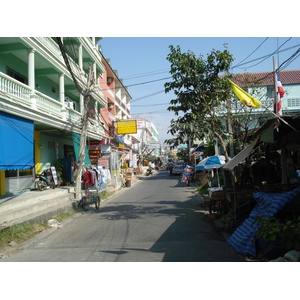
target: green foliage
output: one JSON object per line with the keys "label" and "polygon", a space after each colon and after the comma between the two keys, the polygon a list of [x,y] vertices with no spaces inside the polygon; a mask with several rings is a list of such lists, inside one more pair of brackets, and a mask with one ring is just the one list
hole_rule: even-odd
{"label": "green foliage", "polygon": [[196,189],[199,194],[208,194],[208,188],[209,188],[208,184],[204,185],[205,186],[202,185],[200,186]]}
{"label": "green foliage", "polygon": [[26,224],[18,225],[14,225],[11,227],[0,231],[0,248],[2,247],[9,246],[10,242],[20,243],[25,241],[34,236],[38,233],[49,227],[43,223],[44,224],[36,224],[24,223]]}
{"label": "green foliage", "polygon": [[218,138],[224,139],[226,136],[226,131],[215,111],[222,101],[226,101],[232,93],[231,88],[226,76],[219,77],[220,73],[226,71],[234,59],[225,47],[224,51],[213,50],[207,56],[206,60],[201,56],[197,57],[193,52],[182,53],[180,47],[169,46],[170,52],[167,58],[171,64],[170,72],[172,76],[172,81],[165,83],[165,92],[174,91],[176,98],[170,101],[169,111],[173,111],[178,118],[171,121],[169,132],[175,137],[164,142],[174,147],[186,141],[187,138],[192,141],[198,139],[203,139],[204,136],[209,136],[213,139]]}
{"label": "green foliage", "polygon": [[188,153],[187,149],[180,149],[182,150],[178,150],[177,155],[179,160],[182,160],[186,162],[188,157]]}
{"label": "green foliage", "polygon": [[[49,228],[46,221],[43,222],[38,224],[25,223],[23,224],[16,224],[8,228],[4,229],[0,231],[0,248],[10,246],[10,243],[13,242],[17,244],[19,244],[33,237],[37,234],[44,231]],[[70,211],[61,213],[54,218],[59,222],[62,222],[68,218],[73,216],[76,212],[76,210],[72,210]]]}
{"label": "green foliage", "polygon": [[58,180],[58,181],[62,181],[64,176],[64,166],[62,162],[57,160],[51,163],[51,165],[55,167]]}
{"label": "green foliage", "polygon": [[281,246],[289,250],[300,250],[300,216],[295,219],[282,222],[276,218],[260,218],[257,222],[261,227],[256,233],[256,238],[260,237],[267,241],[271,242],[270,246],[268,247],[267,251],[271,250],[275,245],[276,242]]}

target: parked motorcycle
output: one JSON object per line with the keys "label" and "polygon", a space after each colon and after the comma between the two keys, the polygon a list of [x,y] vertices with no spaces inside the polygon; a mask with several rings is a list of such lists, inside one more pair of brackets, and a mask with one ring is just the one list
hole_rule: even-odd
{"label": "parked motorcycle", "polygon": [[55,189],[55,185],[52,174],[50,169],[46,169],[40,174],[36,174],[35,177],[36,178],[35,181],[36,188],[41,191],[45,189],[49,189],[50,188]]}

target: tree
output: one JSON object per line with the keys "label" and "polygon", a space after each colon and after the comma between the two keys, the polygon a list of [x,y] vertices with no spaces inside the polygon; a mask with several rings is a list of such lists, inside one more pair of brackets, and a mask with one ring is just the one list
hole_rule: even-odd
{"label": "tree", "polygon": [[212,140],[218,139],[227,159],[228,155],[225,141],[227,137],[226,130],[216,109],[230,97],[232,97],[232,92],[228,79],[229,75],[220,76],[220,74],[228,69],[234,59],[225,46],[224,51],[213,50],[208,54],[205,60],[201,54],[198,58],[193,52],[189,51],[186,54],[181,52],[180,46],[175,47],[171,45],[167,59],[171,64],[170,73],[172,76],[172,81],[165,83],[165,93],[173,91],[177,98],[170,101],[169,111],[173,111],[178,118],[177,120],[172,119],[168,133],[174,134],[174,138],[164,141],[168,144],[174,147],[185,141],[188,136],[190,140],[201,139],[206,136]]}

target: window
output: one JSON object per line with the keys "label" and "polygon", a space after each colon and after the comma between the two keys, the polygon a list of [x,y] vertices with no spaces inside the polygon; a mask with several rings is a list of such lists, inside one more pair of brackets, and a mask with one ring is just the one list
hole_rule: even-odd
{"label": "window", "polygon": [[274,98],[274,86],[268,86],[267,89],[267,96],[270,98]]}
{"label": "window", "polygon": [[6,170],[5,172],[5,176],[6,178],[11,177],[16,177],[29,176],[33,176],[33,173],[34,169],[32,168],[24,170]]}
{"label": "window", "polygon": [[287,102],[287,106],[290,107],[300,107],[300,98],[294,98],[292,99],[288,99]]}
{"label": "window", "polygon": [[28,84],[28,78],[12,69],[8,67],[6,67],[6,69],[7,75],[25,84]]}

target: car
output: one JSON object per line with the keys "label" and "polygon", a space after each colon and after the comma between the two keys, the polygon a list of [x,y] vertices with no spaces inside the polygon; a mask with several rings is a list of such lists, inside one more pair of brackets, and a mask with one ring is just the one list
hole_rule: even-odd
{"label": "car", "polygon": [[181,175],[183,173],[184,169],[185,168],[181,165],[176,165],[173,167],[172,174],[173,175]]}
{"label": "car", "polygon": [[185,162],[181,161],[176,162],[176,165],[182,165],[184,168],[186,166]]}

